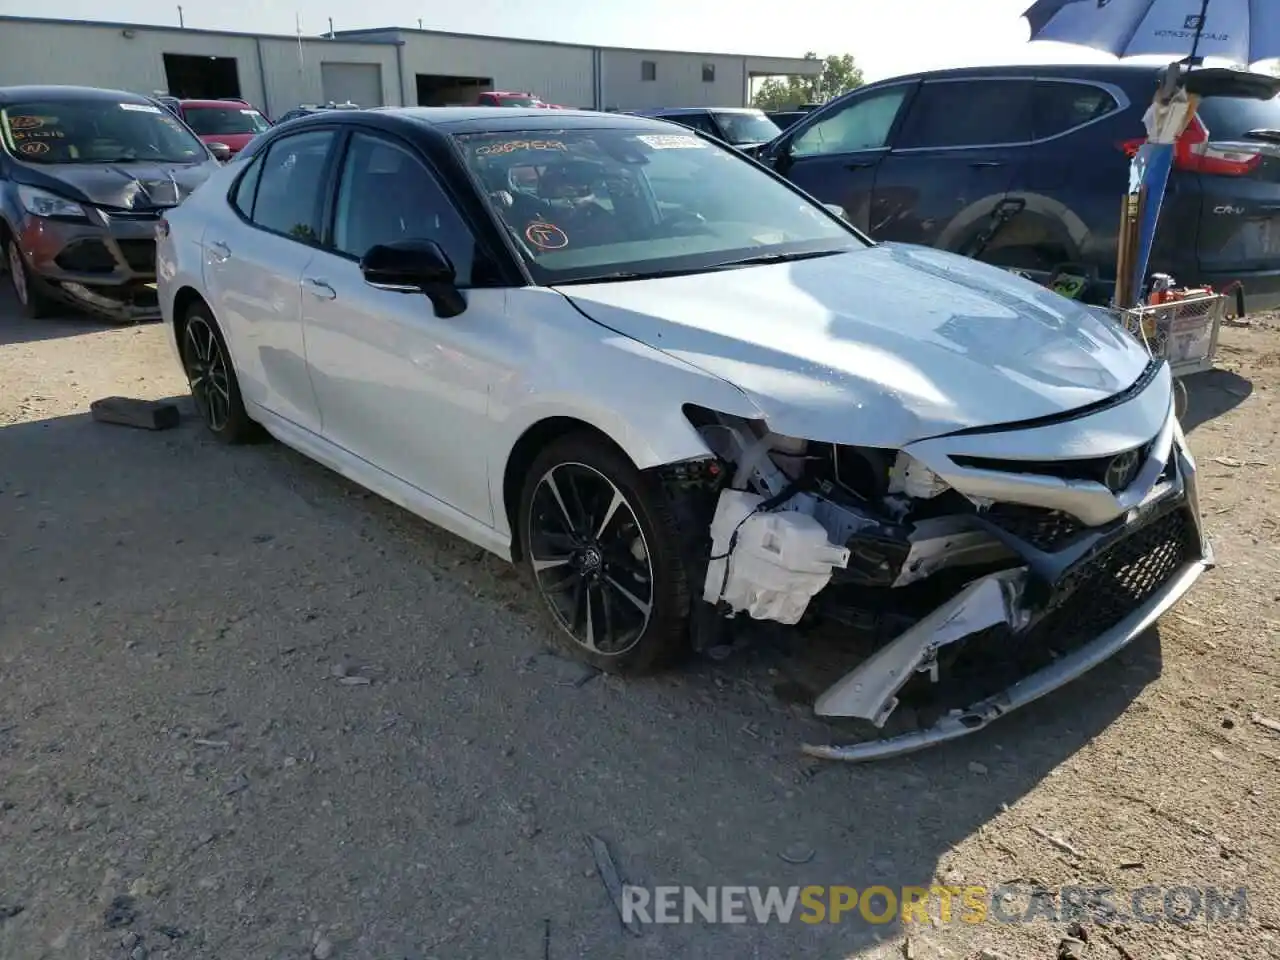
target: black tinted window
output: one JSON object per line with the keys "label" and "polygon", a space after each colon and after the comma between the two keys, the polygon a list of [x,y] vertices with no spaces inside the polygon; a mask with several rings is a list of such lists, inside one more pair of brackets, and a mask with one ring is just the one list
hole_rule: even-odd
{"label": "black tinted window", "polygon": [[721,134],[712,122],[708,114],[702,113],[690,113],[665,116],[661,118],[705,133],[720,139]]}
{"label": "black tinted window", "polygon": [[1245,135],[1254,130],[1280,130],[1280,97],[1266,101],[1253,99],[1225,97],[1207,97],[1202,99],[1196,112],[1214,140],[1233,140],[1248,139]]}
{"label": "black tinted window", "polygon": [[1031,110],[1032,82],[1019,80],[934,81],[923,85],[910,109],[903,129],[894,148],[941,148],[1022,143],[1032,139]]}
{"label": "black tinted window", "polygon": [[263,161],[252,217],[253,221],[263,228],[310,242],[319,238],[317,228],[322,201],[325,165],[334,137],[333,131],[322,130],[295,134],[284,138],[271,145]]}
{"label": "black tinted window", "polygon": [[460,285],[471,284],[476,242],[464,221],[424,164],[404,147],[383,139],[362,134],[353,135],[341,175],[334,226],[334,246],[338,251],[360,258],[374,245],[413,239],[429,239],[438,242],[452,260]]}
{"label": "black tinted window", "polygon": [[1063,133],[1113,112],[1120,106],[1108,91],[1089,84],[1058,81],[1042,81],[1037,84],[1034,105],[1034,133],[1038,139]]}
{"label": "black tinted window", "polygon": [[253,160],[247,170],[236,183],[229,198],[233,206],[246,218],[251,218],[258,184],[263,166],[261,156]]}

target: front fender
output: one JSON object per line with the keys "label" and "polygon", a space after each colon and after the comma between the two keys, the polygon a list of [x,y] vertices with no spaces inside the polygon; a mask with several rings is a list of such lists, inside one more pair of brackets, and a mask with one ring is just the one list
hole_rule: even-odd
{"label": "front fender", "polygon": [[521,437],[540,424],[551,418],[572,418],[596,428],[616,443],[639,469],[705,456],[711,452],[682,410],[687,403],[750,419],[764,419],[759,409],[733,384],[607,328],[584,316],[561,294],[543,288],[515,291],[509,303],[516,327],[534,331],[528,344],[534,357],[548,361],[524,364],[524,375],[495,384],[490,395],[490,416],[496,432],[488,471],[496,526],[509,535],[503,485],[507,464]]}

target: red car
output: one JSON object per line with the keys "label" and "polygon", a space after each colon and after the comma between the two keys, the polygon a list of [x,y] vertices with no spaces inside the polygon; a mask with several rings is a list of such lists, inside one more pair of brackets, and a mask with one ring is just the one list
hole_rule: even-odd
{"label": "red car", "polygon": [[258,134],[272,126],[263,114],[246,101],[229,99],[213,100],[186,99],[177,101],[176,112],[205,144],[221,143],[226,145],[233,156],[245,147]]}
{"label": "red car", "polygon": [[544,102],[538,96],[528,92],[488,91],[480,94],[477,99],[477,104],[481,106],[517,108],[553,109],[564,109],[562,107]]}

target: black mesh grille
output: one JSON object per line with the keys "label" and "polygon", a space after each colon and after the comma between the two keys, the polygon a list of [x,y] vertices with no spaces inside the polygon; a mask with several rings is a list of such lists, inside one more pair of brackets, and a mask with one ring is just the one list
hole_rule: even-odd
{"label": "black mesh grille", "polygon": [[914,684],[918,696],[942,709],[965,706],[1001,692],[1019,680],[1051,664],[1057,658],[1092,641],[1149,600],[1185,565],[1199,555],[1199,544],[1191,516],[1180,507],[1131,534],[1104,553],[1084,563],[1057,584],[1048,602],[1049,612],[1023,634],[1014,635],[1005,627],[987,629],[940,653],[943,682],[930,688],[926,681]]}
{"label": "black mesh grille", "polygon": [[118,240],[117,242],[130,268],[136,272],[151,273],[155,271],[156,246],[153,240]]}
{"label": "black mesh grille", "polygon": [[1063,548],[1085,528],[1083,523],[1076,518],[1064,512],[1017,504],[995,503],[983,516],[1010,534],[1043,551],[1050,552]]}
{"label": "black mesh grille", "polygon": [[68,245],[54,258],[57,265],[66,271],[85,273],[109,273],[116,268],[116,261],[106,246],[100,240],[79,240]]}

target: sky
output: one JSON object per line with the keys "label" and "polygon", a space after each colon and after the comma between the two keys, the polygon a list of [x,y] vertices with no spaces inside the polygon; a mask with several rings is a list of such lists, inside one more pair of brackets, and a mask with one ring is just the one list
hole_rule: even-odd
{"label": "sky", "polygon": [[[324,33],[332,16],[336,30],[395,25],[442,30],[614,46],[799,57],[810,50],[822,55],[852,53],[869,81],[919,69],[968,64],[1105,60],[1104,56],[1081,48],[1027,42],[1028,28],[1021,15],[1032,0],[809,0],[801,6],[778,0],[603,0],[599,6],[579,0],[469,0],[465,3],[415,2],[407,0],[245,0],[183,0],[183,16],[188,27],[291,34],[300,13],[304,34]],[[30,0],[0,0],[0,14],[177,25],[178,4],[163,0],[43,0],[36,15]]]}

